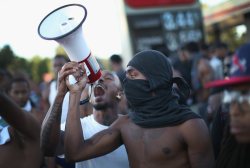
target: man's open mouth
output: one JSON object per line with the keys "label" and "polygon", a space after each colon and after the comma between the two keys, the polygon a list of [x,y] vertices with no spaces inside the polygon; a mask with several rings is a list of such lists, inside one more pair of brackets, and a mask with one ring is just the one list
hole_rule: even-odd
{"label": "man's open mouth", "polygon": [[106,93],[105,92],[104,86],[103,86],[99,84],[97,84],[94,88],[94,95],[95,97],[102,96]]}

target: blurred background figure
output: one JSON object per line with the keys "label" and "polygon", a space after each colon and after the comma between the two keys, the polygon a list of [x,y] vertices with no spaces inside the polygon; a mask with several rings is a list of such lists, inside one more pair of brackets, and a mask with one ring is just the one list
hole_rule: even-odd
{"label": "blurred background figure", "polygon": [[235,53],[232,58],[232,63],[231,65],[229,77],[225,79],[210,82],[205,86],[208,88],[225,88],[221,105],[221,109],[218,111],[214,120],[212,132],[211,134],[215,149],[215,153],[217,158],[216,167],[220,168],[223,167],[231,168],[236,167],[241,168],[250,167],[250,162],[249,158],[250,152],[250,84],[250,59],[249,55],[250,51],[250,43],[241,46]]}
{"label": "blurred background figure", "polygon": [[[111,55],[109,59],[111,70],[111,71],[115,72],[118,77],[119,77],[121,83],[122,85],[125,78],[126,78],[125,69],[123,65],[123,60],[121,56],[117,54],[112,54],[114,55]],[[127,114],[128,110],[128,106],[127,101],[125,96],[126,95],[122,96],[119,104],[120,108],[119,106],[119,113],[124,115]]]}
{"label": "blurred background figure", "polygon": [[[69,61],[67,57],[63,55],[56,55],[53,59],[52,63],[52,67],[54,75],[54,77],[48,84],[44,90],[42,94],[43,104],[43,110],[47,112],[50,106],[54,101],[57,91],[57,81],[58,73],[61,69],[65,63]],[[64,122],[66,119],[68,108],[68,103],[69,97],[68,93],[65,97],[63,105],[62,115],[61,122]]]}
{"label": "blurred background figure", "polygon": [[230,63],[231,62],[228,49],[227,44],[223,42],[218,42],[211,45],[209,51],[210,49],[210,54],[209,56],[210,60],[210,64],[215,72],[215,79],[222,79],[227,76],[228,76],[229,73]]}
{"label": "blurred background figure", "polygon": [[191,79],[192,60],[192,59],[189,54],[185,51],[185,45],[182,45],[181,47],[180,45],[177,56],[173,58],[171,56],[170,58],[175,72],[177,73],[186,80],[190,87],[192,86]]}
{"label": "blurred background figure", "polygon": [[121,82],[125,79],[125,71],[123,65],[123,60],[121,56],[117,54],[113,54],[113,56],[112,54],[109,60],[111,68],[112,71],[116,72],[116,73],[118,76]]}
{"label": "blurred background figure", "polygon": [[[43,111],[41,111],[37,103],[33,101],[32,96],[32,89],[30,85],[30,82],[26,77],[19,74],[13,75],[13,78],[10,80],[8,85],[6,89],[6,92],[10,99],[18,105],[23,111],[24,112],[29,113],[36,121],[39,125],[39,130],[42,123],[44,116],[45,115]],[[44,160],[43,162],[42,160],[43,165],[45,164]],[[39,135],[38,139],[40,137]],[[41,151],[38,152],[41,153]]]}
{"label": "blurred background figure", "polygon": [[38,108],[31,98],[30,96],[31,94],[31,90],[29,82],[26,78],[22,77],[14,77],[10,82],[7,88],[7,92],[11,99],[21,107],[24,111],[29,112],[35,117],[40,124],[41,125],[43,118],[43,114],[42,112],[38,110]]}
{"label": "blurred background figure", "polygon": [[[207,56],[207,51],[205,52],[206,49],[201,50],[201,49],[197,42],[191,41],[193,42],[188,42],[182,45],[179,49],[178,54],[178,58],[173,60],[173,67],[175,71],[179,72],[180,75],[187,81],[190,86],[192,90],[192,92],[191,96],[188,101],[187,105],[194,105],[203,106],[207,106],[203,104],[205,103],[206,105],[208,99],[209,91],[205,89],[204,89],[203,85],[209,81],[213,80],[214,73],[212,68],[209,63],[209,60]],[[198,108],[198,114],[200,110]]]}
{"label": "blurred background figure", "polygon": [[7,88],[11,79],[12,79],[12,77],[11,72],[10,74],[7,70],[3,69],[0,69],[0,90],[6,91]]}
{"label": "blurred background figure", "polygon": [[210,94],[208,98],[208,101],[206,113],[207,113],[206,116],[206,121],[209,128],[211,130],[213,122],[216,116],[215,116],[217,112],[220,108],[222,103],[223,94],[224,88],[213,88],[212,90],[211,88]]}
{"label": "blurred background figure", "polygon": [[222,79],[223,77],[223,64],[222,62],[216,54],[216,48],[214,44],[210,46],[209,49],[210,52],[209,57],[210,64],[213,69],[214,73],[215,71],[215,77],[214,75],[215,80],[218,79]]}

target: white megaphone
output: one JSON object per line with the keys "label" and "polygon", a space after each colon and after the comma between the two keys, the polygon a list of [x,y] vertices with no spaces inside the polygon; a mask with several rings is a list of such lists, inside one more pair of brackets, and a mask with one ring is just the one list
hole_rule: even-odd
{"label": "white megaphone", "polygon": [[85,20],[87,15],[87,11],[85,7],[79,4],[70,4],[59,7],[51,12],[46,16],[44,18],[40,23],[38,29],[38,33],[43,39],[50,40],[55,40],[63,47],[71,61],[75,61],[79,63],[83,62],[86,70],[87,75],[89,79],[89,83],[93,83],[101,77],[101,72],[100,67],[97,61],[94,56],[92,56],[91,52],[86,43],[83,34],[81,26]]}

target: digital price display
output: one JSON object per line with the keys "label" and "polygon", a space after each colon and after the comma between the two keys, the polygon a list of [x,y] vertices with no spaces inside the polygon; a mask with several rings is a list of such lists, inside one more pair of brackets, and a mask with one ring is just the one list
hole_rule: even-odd
{"label": "digital price display", "polygon": [[157,13],[144,14],[144,15],[140,14],[136,15],[127,15],[128,22],[134,53],[147,49],[157,49],[157,47],[164,47],[168,50],[170,54],[175,53],[179,46],[184,43],[190,41],[202,41],[204,37],[203,36],[203,22],[201,13],[200,9],[181,9],[183,10],[177,9],[179,10],[167,10],[163,12]]}

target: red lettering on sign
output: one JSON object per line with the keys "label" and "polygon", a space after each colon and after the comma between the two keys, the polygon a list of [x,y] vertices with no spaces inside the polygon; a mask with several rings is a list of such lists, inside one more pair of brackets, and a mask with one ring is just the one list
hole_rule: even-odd
{"label": "red lettering on sign", "polygon": [[141,8],[158,7],[174,6],[179,5],[185,5],[192,4],[196,2],[196,0],[125,0],[125,3],[129,6],[133,8]]}

